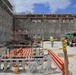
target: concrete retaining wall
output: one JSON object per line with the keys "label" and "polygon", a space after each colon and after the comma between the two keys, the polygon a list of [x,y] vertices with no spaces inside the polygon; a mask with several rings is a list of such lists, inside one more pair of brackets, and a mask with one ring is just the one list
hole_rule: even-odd
{"label": "concrete retaining wall", "polygon": [[3,9],[0,7],[0,43],[3,43],[11,40],[11,31],[13,23],[13,18],[10,14],[9,16],[9,13],[8,13]]}
{"label": "concrete retaining wall", "polygon": [[[46,20],[42,20],[41,23],[37,22],[37,23],[32,22],[32,20],[30,19],[17,19],[19,18],[15,19],[15,26],[17,30],[23,30],[28,29],[29,30],[29,34],[30,36],[34,36],[35,35],[40,36],[44,38],[49,38],[51,36],[57,37],[57,38],[63,33],[70,32],[76,30],[76,28],[74,27],[76,27],[75,23],[76,19],[72,20],[74,19],[70,20],[68,19],[70,18],[63,20],[62,19],[56,20],[48,20],[50,21]],[[17,36],[17,38],[18,38],[18,37]]]}

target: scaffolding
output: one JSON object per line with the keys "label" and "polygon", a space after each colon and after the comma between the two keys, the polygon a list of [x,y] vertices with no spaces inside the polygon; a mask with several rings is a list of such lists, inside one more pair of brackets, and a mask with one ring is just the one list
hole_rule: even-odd
{"label": "scaffolding", "polygon": [[[12,72],[16,74],[22,72],[23,70],[24,74],[26,70],[26,73],[37,74],[47,75],[52,74],[56,71],[54,69],[53,71],[51,66],[52,62],[51,57],[47,54],[49,53],[45,54],[44,52],[46,51],[40,48],[32,48],[32,50],[29,48],[18,48],[16,49],[9,51],[11,52],[6,52],[7,54],[1,56],[0,59],[0,68],[1,72],[4,71],[2,72],[10,71],[8,72],[14,71]],[[14,54],[13,56],[11,55]],[[48,53],[48,50],[47,51]]]}

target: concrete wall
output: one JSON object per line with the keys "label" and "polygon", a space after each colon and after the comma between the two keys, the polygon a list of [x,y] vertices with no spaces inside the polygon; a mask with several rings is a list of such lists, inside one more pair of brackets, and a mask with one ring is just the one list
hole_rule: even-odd
{"label": "concrete wall", "polygon": [[9,13],[8,13],[3,9],[0,7],[0,43],[4,43],[11,40],[10,37],[11,39],[11,30],[13,22],[13,18],[10,14],[9,16]]}
{"label": "concrete wall", "polygon": [[[75,26],[76,28],[75,21],[76,20],[71,19],[73,20],[65,19],[61,19],[61,18],[57,20],[53,19],[54,20],[49,19],[51,20],[41,20],[41,23],[37,22],[35,23],[31,21],[33,20],[29,19],[15,19],[15,26],[17,30],[23,30],[28,29],[29,31],[29,35],[32,36],[36,35],[40,36],[44,38],[49,38],[51,35],[55,37],[58,37],[63,33],[74,31],[76,29]],[[18,35],[17,34],[17,36],[18,36]],[[18,37],[17,38],[18,40]]]}
{"label": "concrete wall", "polygon": [[76,18],[74,18],[74,29],[76,32]]}

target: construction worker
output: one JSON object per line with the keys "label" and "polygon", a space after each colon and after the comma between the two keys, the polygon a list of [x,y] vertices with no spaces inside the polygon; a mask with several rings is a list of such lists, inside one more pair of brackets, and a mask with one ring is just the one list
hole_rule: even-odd
{"label": "construction worker", "polygon": [[50,39],[51,43],[51,47],[53,47],[54,43],[54,39],[51,35]]}

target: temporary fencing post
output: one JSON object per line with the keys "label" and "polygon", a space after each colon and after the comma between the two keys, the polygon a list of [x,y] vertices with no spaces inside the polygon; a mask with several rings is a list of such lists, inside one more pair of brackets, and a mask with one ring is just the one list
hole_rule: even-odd
{"label": "temporary fencing post", "polygon": [[65,66],[64,64],[65,70],[65,75],[69,75],[68,62],[67,49],[67,42],[63,36],[62,39],[61,38],[62,41],[62,45],[64,54],[64,58]]}

